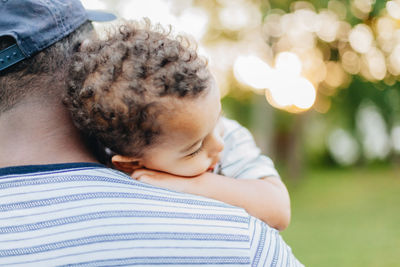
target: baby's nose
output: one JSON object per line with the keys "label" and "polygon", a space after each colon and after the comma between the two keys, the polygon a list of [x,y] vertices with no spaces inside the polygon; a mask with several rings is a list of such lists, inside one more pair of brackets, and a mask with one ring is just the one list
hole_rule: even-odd
{"label": "baby's nose", "polygon": [[222,138],[220,137],[219,137],[216,145],[216,149],[218,152],[218,153],[222,151],[224,148],[224,143]]}
{"label": "baby's nose", "polygon": [[218,154],[224,149],[224,143],[223,139],[220,134],[215,134],[213,138],[214,142],[213,141],[212,149],[213,155]]}

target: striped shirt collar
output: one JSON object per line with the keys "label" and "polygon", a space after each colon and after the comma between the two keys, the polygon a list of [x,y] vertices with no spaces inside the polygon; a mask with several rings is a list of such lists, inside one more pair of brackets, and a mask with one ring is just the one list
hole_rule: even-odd
{"label": "striped shirt collar", "polygon": [[16,166],[0,168],[0,176],[16,174],[24,174],[49,171],[60,170],[79,168],[94,167],[101,167],[105,168],[105,166],[101,164],[97,163],[96,163],[77,162],[79,163],[62,163],[56,164],[36,165],[32,165]]}

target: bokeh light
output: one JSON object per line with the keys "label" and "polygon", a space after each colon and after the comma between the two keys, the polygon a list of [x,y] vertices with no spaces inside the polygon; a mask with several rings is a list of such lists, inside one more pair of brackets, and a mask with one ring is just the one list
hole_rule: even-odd
{"label": "bokeh light", "polygon": [[284,109],[291,112],[299,112],[311,108],[315,101],[316,95],[316,91],[312,83],[300,75],[302,67],[300,59],[294,53],[284,52],[277,55],[275,62],[275,67],[273,68],[259,58],[253,55],[247,56],[239,56],[236,60],[234,66],[234,73],[236,78],[241,82],[256,89],[266,89],[266,98],[271,105],[277,108]]}
{"label": "bokeh light", "polygon": [[383,54],[379,49],[375,48],[372,48],[363,56],[368,65],[368,69],[373,79],[378,80],[382,80],[386,75],[386,65],[385,58]]}
{"label": "bokeh light", "polygon": [[393,148],[396,153],[400,153],[400,125],[396,125],[392,128],[391,135],[391,139],[393,146]]}
{"label": "bokeh light", "polygon": [[247,29],[259,25],[261,21],[261,15],[259,11],[255,5],[246,1],[225,1],[224,3],[225,5],[219,13],[219,19],[223,27],[232,30],[238,30],[246,28]]}
{"label": "bokeh light", "polygon": [[397,76],[398,75],[400,74],[400,44],[398,44],[393,50],[390,55],[389,58],[389,70],[392,74]]}
{"label": "bokeh light", "polygon": [[336,38],[338,30],[340,25],[337,16],[334,12],[327,10],[320,13],[319,13],[317,22],[318,28],[316,32],[319,38],[324,41],[327,42],[333,42]]}
{"label": "bokeh light", "polygon": [[360,108],[357,115],[357,125],[358,131],[360,135],[363,146],[364,153],[367,159],[373,160],[374,159],[383,159],[389,154],[390,150],[390,140],[387,131],[386,123],[383,118],[381,114],[377,108],[374,104],[369,102],[365,102]]}
{"label": "bokeh light", "polygon": [[273,72],[272,68],[266,63],[256,56],[252,55],[246,56],[239,56],[235,61],[233,69],[234,69],[234,74],[237,79],[241,82],[256,89],[264,89],[269,87]]}
{"label": "bokeh light", "polygon": [[107,9],[107,7],[103,0],[82,0],[81,1],[83,5],[86,9],[99,10],[103,10]]}
{"label": "bokeh light", "polygon": [[284,73],[290,76],[297,76],[301,74],[302,66],[302,64],[299,58],[296,54],[288,52],[281,52],[283,53],[279,53],[276,57],[275,64],[275,69],[279,72]]}
{"label": "bokeh light", "polygon": [[352,29],[349,36],[349,40],[351,45],[354,50],[360,53],[367,53],[370,49],[372,45],[373,39],[372,31],[371,30],[367,25],[363,24],[359,24]]}
{"label": "bokeh light", "polygon": [[[116,8],[119,12],[120,17],[126,19],[141,20],[145,17],[150,19],[153,24],[160,24],[167,29],[172,24],[174,32],[189,34],[198,41],[200,41],[206,31],[208,22],[209,22],[208,13],[202,8],[193,6],[192,1],[187,1],[186,4],[182,2],[179,9],[174,5],[173,1],[155,0],[142,1],[138,0],[132,0],[128,1],[119,1]],[[97,4],[92,0],[86,0],[85,2],[93,6]]]}
{"label": "bokeh light", "polygon": [[397,1],[388,1],[386,4],[386,8],[390,16],[395,19],[400,19],[400,3]]}
{"label": "bokeh light", "polygon": [[359,159],[360,155],[360,151],[359,146],[355,138],[347,131],[343,129],[335,129],[330,135],[328,139],[328,147],[331,154],[335,161],[342,165],[348,166],[353,164]]}
{"label": "bokeh light", "polygon": [[344,69],[345,70],[349,73],[351,74],[355,74],[359,73],[361,66],[360,59],[358,55],[353,51],[349,50],[345,52],[344,51],[342,58],[342,62],[341,62]]}

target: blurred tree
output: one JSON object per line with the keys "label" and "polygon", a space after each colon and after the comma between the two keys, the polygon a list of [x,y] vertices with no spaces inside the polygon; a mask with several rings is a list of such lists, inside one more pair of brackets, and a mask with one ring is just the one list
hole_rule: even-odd
{"label": "blurred tree", "polygon": [[[400,1],[376,1],[363,0],[341,1],[334,0],[318,1],[238,1],[244,6],[249,3],[259,6],[262,16],[260,31],[266,47],[251,51],[268,62],[270,66],[277,65],[277,56],[283,52],[293,53],[300,59],[302,66],[301,74],[313,83],[317,94],[316,102],[311,110],[299,108],[292,105],[281,105],[274,100],[272,85],[265,82],[267,91],[272,97],[267,98],[271,105],[279,109],[272,113],[274,134],[268,135],[273,140],[265,143],[273,145],[267,150],[275,152],[275,159],[285,161],[290,173],[299,173],[305,156],[313,157],[308,151],[317,153],[319,157],[314,157],[314,162],[332,164],[331,158],[342,164],[348,164],[336,157],[353,146],[356,151],[351,163],[385,160],[393,156],[395,151],[390,147],[391,132],[399,125],[399,100],[398,80],[400,72],[400,40],[399,35]],[[227,38],[237,42],[250,42],[246,36],[251,35],[252,29],[247,27],[239,29],[226,29],[217,23],[212,23],[211,29],[213,41]],[[333,146],[337,150],[341,148],[340,134],[337,138],[329,138],[338,128],[348,132],[347,137],[354,138],[356,145],[342,148],[343,152],[328,152]],[[313,128],[319,134],[324,136],[317,142],[326,149],[315,148],[315,138],[309,138],[309,128]],[[225,1],[212,1],[215,15],[215,7],[224,8],[230,5]],[[318,119],[324,126],[316,128],[312,126],[319,117],[309,114],[317,112],[325,119]],[[247,86],[257,86],[250,82],[244,86],[240,82],[232,88],[247,90]],[[375,113],[364,113],[366,103],[373,107]],[[374,124],[382,130],[371,130],[362,125]],[[254,102],[242,101],[241,110],[245,109],[242,104],[254,105]],[[231,90],[227,97],[239,96]],[[371,138],[382,142],[367,143]],[[384,118],[382,123],[376,123],[375,117],[380,122],[379,117]],[[360,122],[366,115],[367,124]],[[299,115],[298,111],[310,113]],[[375,145],[383,148],[371,149]],[[285,79],[293,79],[288,74]],[[250,53],[243,49],[242,54]],[[284,114],[292,111],[294,115]],[[286,83],[283,78],[280,83]],[[305,130],[308,135],[302,135]]]}

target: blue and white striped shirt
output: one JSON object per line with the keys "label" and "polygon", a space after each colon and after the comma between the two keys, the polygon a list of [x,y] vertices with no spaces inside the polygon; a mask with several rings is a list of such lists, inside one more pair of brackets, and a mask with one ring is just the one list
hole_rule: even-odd
{"label": "blue and white striped shirt", "polygon": [[159,188],[139,182],[120,172],[92,163],[70,163],[63,164],[10,167],[0,169],[0,266],[17,266],[21,265],[36,266],[111,266],[115,265],[134,266],[200,266],[302,266],[296,259],[277,231],[247,214],[244,210],[214,200]]}

